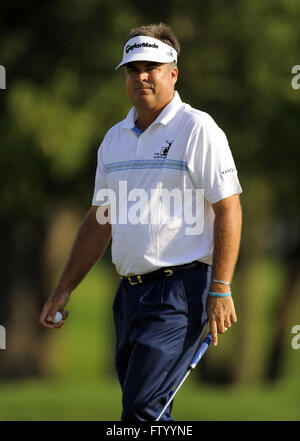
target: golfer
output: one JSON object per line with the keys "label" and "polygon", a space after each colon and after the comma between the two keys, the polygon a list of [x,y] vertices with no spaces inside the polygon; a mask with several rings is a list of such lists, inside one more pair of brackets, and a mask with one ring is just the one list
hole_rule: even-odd
{"label": "golfer", "polygon": [[[189,364],[208,322],[214,346],[218,344],[218,334],[223,334],[237,319],[231,292],[231,283],[238,254],[241,230],[240,186],[234,161],[225,135],[210,115],[183,103],[175,88],[178,76],[177,58],[180,52],[179,41],[168,26],[161,24],[140,27],[131,31],[123,47],[123,57],[117,68],[124,69],[127,94],[133,106],[126,117],[108,131],[99,149],[92,206],[81,224],[67,263],[57,287],[44,306],[39,323],[48,328],[61,328],[69,313],[65,308],[72,292],[92,267],[101,257],[112,239],[112,260],[121,278],[113,305],[116,334],[115,364],[122,391],[122,421],[149,421],[155,419],[167,401],[172,389]],[[59,324],[51,323],[56,311],[62,311],[63,318]],[[170,404],[162,419],[172,420]]]}

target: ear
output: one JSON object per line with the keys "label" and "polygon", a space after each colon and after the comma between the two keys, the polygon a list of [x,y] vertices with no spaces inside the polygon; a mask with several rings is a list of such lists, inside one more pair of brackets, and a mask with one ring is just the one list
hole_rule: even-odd
{"label": "ear", "polygon": [[172,67],[172,68],[170,72],[171,77],[173,81],[174,86],[176,82],[177,82],[178,76],[178,68],[179,67],[176,66]]}

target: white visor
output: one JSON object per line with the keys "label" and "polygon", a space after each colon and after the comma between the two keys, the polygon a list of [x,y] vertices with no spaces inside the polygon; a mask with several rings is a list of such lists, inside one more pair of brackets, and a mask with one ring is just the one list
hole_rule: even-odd
{"label": "white visor", "polygon": [[131,62],[138,61],[151,61],[160,63],[164,63],[177,62],[177,51],[172,47],[155,38],[144,36],[137,36],[127,41],[124,46],[123,54],[123,58],[120,64],[115,68],[117,69],[126,64]]}

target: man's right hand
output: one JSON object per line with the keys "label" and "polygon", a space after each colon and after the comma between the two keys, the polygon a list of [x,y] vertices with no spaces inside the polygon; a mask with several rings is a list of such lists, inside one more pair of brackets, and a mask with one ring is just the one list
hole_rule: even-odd
{"label": "man's right hand", "polygon": [[[69,315],[69,311],[64,309],[69,300],[70,295],[82,280],[92,267],[101,257],[106,249],[111,237],[111,225],[107,222],[103,225],[98,222],[97,217],[97,213],[103,216],[108,208],[107,206],[100,207],[96,206],[92,206],[81,224],[77,234],[67,263],[57,287],[44,306],[38,323],[47,328],[60,328]],[[62,313],[62,320],[57,324],[51,323],[58,311]]]}
{"label": "man's right hand", "polygon": [[[44,306],[40,316],[39,323],[43,326],[50,329],[57,328],[61,328],[63,325],[69,314],[69,310],[64,310],[64,308],[68,302],[70,297],[70,292],[64,292],[59,294],[54,292],[49,298]],[[52,323],[53,318],[54,320],[55,315],[58,311],[62,313],[62,320],[58,323]]]}

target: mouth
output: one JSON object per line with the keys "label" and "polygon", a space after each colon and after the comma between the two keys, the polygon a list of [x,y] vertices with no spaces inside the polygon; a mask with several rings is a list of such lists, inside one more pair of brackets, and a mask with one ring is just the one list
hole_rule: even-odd
{"label": "mouth", "polygon": [[152,90],[153,88],[150,86],[139,86],[134,89],[135,91],[140,90],[150,90],[148,89]]}

